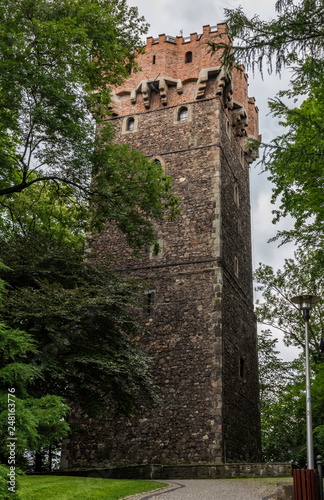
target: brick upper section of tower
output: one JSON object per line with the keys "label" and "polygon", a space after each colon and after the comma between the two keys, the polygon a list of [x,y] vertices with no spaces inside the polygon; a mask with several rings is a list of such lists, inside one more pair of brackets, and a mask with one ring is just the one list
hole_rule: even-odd
{"label": "brick upper section of tower", "polygon": [[176,106],[194,101],[218,96],[222,99],[230,121],[238,137],[251,137],[259,140],[258,121],[258,109],[255,105],[255,98],[248,98],[248,78],[243,67],[233,70],[229,75],[221,66],[220,51],[211,54],[208,50],[207,41],[212,39],[223,42],[228,43],[229,39],[226,33],[226,24],[222,23],[215,26],[204,25],[202,34],[194,33],[187,37],[180,36],[174,37],[163,34],[156,38],[148,37],[144,53],[139,53],[137,60],[140,70],[130,75],[122,85],[113,89],[111,109],[114,116],[124,116],[136,114],[169,106]]}

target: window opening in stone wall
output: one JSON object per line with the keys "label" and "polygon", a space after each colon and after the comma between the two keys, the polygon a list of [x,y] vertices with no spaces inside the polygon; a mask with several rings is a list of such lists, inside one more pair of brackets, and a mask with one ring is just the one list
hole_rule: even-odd
{"label": "window opening in stone wall", "polygon": [[133,131],[135,126],[135,119],[132,117],[127,120],[126,130],[129,131]]}
{"label": "window opening in stone wall", "polygon": [[238,208],[239,206],[239,188],[237,184],[235,184],[234,187],[234,201],[237,206]]}
{"label": "window opening in stone wall", "polygon": [[145,294],[144,303],[144,314],[149,317],[152,317],[154,314],[155,294],[155,292],[154,290],[150,290]]}
{"label": "window opening in stone wall", "polygon": [[163,251],[164,243],[162,239],[158,239],[156,243],[150,247],[149,252],[149,257],[151,260],[154,259],[161,260],[163,256]]}
{"label": "window opening in stone wall", "polygon": [[186,121],[188,118],[188,109],[185,107],[181,107],[178,113],[178,120],[181,121]]}
{"label": "window opening in stone wall", "polygon": [[236,257],[234,257],[234,272],[237,277],[239,274],[238,258]]}
{"label": "window opening in stone wall", "polygon": [[244,378],[245,376],[245,362],[244,358],[240,357],[239,368],[239,370],[240,378]]}
{"label": "window opening in stone wall", "polygon": [[185,63],[191,63],[192,61],[192,53],[193,52],[189,51],[185,54]]}
{"label": "window opening in stone wall", "polygon": [[231,138],[231,136],[230,123],[228,119],[226,119],[226,131],[227,135],[229,138],[230,140]]}
{"label": "window opening in stone wall", "polygon": [[244,166],[244,152],[242,149],[240,152],[240,161],[243,168]]}
{"label": "window opening in stone wall", "polygon": [[153,57],[152,63],[155,64],[156,62],[156,57],[154,54]]}

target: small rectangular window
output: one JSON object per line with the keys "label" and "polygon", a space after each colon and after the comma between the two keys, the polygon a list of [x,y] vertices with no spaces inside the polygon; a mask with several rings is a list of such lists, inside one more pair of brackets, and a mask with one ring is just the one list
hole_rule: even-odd
{"label": "small rectangular window", "polygon": [[244,358],[240,357],[239,371],[240,377],[240,378],[244,378],[245,376],[245,362]]}
{"label": "small rectangular window", "polygon": [[235,184],[234,187],[234,201],[237,206],[238,208],[239,206],[239,188],[237,184]]}
{"label": "small rectangular window", "polygon": [[151,246],[149,252],[149,257],[150,259],[154,259],[161,260],[163,257],[163,251],[164,243],[162,239],[158,239],[157,243],[156,244]]}
{"label": "small rectangular window", "polygon": [[151,317],[154,315],[154,311],[155,307],[154,308],[155,302],[155,290],[151,290],[147,292],[146,292],[144,300],[144,313],[147,317]]}
{"label": "small rectangular window", "polygon": [[226,117],[225,121],[226,125],[226,133],[229,139],[231,139],[231,129],[229,120]]}
{"label": "small rectangular window", "polygon": [[244,166],[244,152],[242,148],[240,151],[240,162],[242,166],[243,168]]}
{"label": "small rectangular window", "polygon": [[153,57],[152,63],[155,64],[156,62],[156,57],[154,54]]}
{"label": "small rectangular window", "polygon": [[234,257],[234,272],[237,277],[239,274],[239,269],[238,258],[236,257]]}

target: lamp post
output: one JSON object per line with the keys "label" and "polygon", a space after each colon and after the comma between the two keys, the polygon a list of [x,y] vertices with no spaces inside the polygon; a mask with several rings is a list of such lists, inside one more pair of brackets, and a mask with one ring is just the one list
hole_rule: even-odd
{"label": "lamp post", "polygon": [[305,348],[306,370],[306,424],[307,446],[307,469],[314,469],[313,439],[312,432],[312,420],[311,397],[310,372],[309,353],[309,345],[308,326],[310,315],[310,310],[314,304],[318,303],[321,299],[319,297],[305,294],[304,295],[296,296],[291,299],[291,302],[297,304],[302,312],[305,323]]}

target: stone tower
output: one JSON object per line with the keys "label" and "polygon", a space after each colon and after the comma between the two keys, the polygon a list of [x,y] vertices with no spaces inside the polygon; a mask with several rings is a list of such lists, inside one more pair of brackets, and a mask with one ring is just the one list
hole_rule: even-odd
{"label": "stone tower", "polygon": [[202,35],[195,33],[186,38],[161,35],[157,38],[148,37],[144,54],[139,55],[138,61],[141,71],[131,75],[123,85],[114,89],[112,103],[113,120],[117,142],[128,144],[161,163],[166,172],[175,178],[174,191],[182,197],[180,220],[156,225],[161,250],[158,256],[147,255],[141,259],[134,259],[121,236],[110,227],[97,240],[98,250],[104,254],[118,255],[118,272],[144,279],[150,283],[143,313],[148,332],[140,342],[142,348],[152,358],[152,372],[163,397],[163,406],[146,411],[134,419],[83,424],[93,430],[87,438],[75,434],[65,452],[67,467],[101,466],[152,463],[170,464],[257,461],[260,457],[260,438],[256,322],[253,311],[249,179],[249,164],[255,159],[245,140],[250,137],[258,139],[258,112],[254,98],[248,98],[248,80],[243,68],[228,75],[221,69],[219,53],[211,55],[207,51],[206,40],[214,35],[220,35],[226,41],[225,25],[204,26]]}

